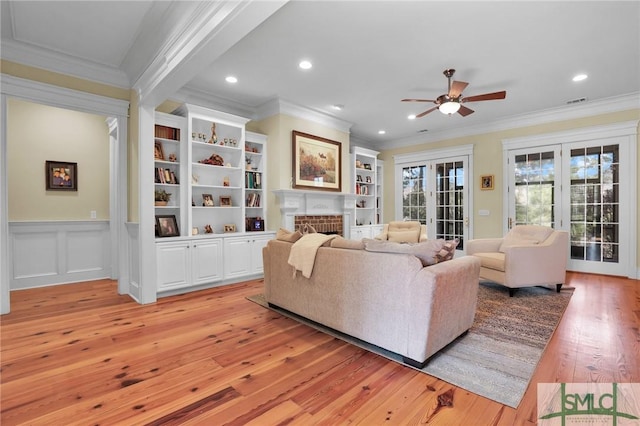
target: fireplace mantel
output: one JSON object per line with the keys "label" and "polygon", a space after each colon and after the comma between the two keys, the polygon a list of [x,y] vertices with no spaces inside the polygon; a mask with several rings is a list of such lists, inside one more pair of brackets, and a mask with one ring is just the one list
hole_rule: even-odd
{"label": "fireplace mantel", "polygon": [[276,195],[282,218],[282,227],[289,230],[294,230],[294,220],[295,216],[326,215],[343,215],[343,235],[346,239],[350,234],[350,228],[354,216],[356,195],[348,193],[321,191],[289,190],[275,190],[272,192]]}

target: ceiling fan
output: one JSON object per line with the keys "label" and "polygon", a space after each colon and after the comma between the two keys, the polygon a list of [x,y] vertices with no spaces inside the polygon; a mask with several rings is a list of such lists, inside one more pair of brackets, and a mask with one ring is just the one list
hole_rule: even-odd
{"label": "ceiling fan", "polygon": [[506,91],[502,91],[467,97],[463,97],[462,93],[469,83],[458,81],[450,81],[455,72],[455,69],[446,69],[443,73],[448,79],[448,93],[441,95],[434,100],[422,99],[402,99],[402,102],[432,102],[437,105],[417,115],[416,118],[420,118],[439,108],[442,113],[450,115],[457,112],[463,116],[467,116],[475,111],[461,104],[471,102],[505,99],[506,95]]}

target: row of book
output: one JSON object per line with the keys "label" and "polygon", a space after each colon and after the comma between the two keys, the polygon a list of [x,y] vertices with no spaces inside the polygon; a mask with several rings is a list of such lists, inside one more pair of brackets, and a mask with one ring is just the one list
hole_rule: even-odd
{"label": "row of book", "polygon": [[369,189],[367,185],[357,183],[355,189],[356,194],[359,195],[369,195]]}
{"label": "row of book", "polygon": [[260,193],[248,193],[246,197],[245,207],[260,207]]}
{"label": "row of book", "polygon": [[159,125],[155,125],[155,137],[159,138],[175,140],[180,141],[180,129],[167,126]]}
{"label": "row of book", "polygon": [[178,184],[179,182],[176,175],[172,170],[165,168],[161,168],[157,167],[159,168],[155,168],[155,183],[168,184]]}
{"label": "row of book", "polygon": [[261,172],[252,172],[248,171],[246,172],[245,173],[245,188],[252,189],[261,189]]}

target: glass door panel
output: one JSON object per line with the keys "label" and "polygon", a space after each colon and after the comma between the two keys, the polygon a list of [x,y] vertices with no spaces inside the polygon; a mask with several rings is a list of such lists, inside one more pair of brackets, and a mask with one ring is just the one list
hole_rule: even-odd
{"label": "glass door panel", "polygon": [[463,161],[451,161],[453,162],[435,163],[435,180],[436,184],[435,193],[435,238],[449,240],[457,238],[459,241],[457,249],[464,250],[465,234],[465,210],[464,205],[465,177]]}
{"label": "glass door panel", "polygon": [[620,250],[620,223],[619,172],[620,154],[618,145],[606,145],[575,148],[570,150],[570,237],[571,245],[570,260],[575,261],[618,263]]}
{"label": "glass door panel", "polygon": [[427,180],[426,165],[417,165],[402,168],[402,220],[418,221],[422,224],[426,224],[427,220],[427,207],[426,202]]}
{"label": "glass door panel", "polygon": [[555,151],[548,151],[526,154],[522,154],[514,156],[514,214],[509,216],[516,219],[511,221],[510,226],[524,224],[534,224],[553,227],[555,223]]}

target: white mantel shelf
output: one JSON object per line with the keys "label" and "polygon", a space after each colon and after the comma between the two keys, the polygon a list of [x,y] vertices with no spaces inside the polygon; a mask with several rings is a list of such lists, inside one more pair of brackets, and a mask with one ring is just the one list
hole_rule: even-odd
{"label": "white mantel shelf", "polygon": [[356,195],[351,193],[305,190],[284,189],[273,191],[277,198],[282,218],[282,227],[289,230],[294,230],[294,217],[299,216],[322,215],[343,215],[343,232],[345,237],[349,236],[351,224],[355,210],[355,205]]}

